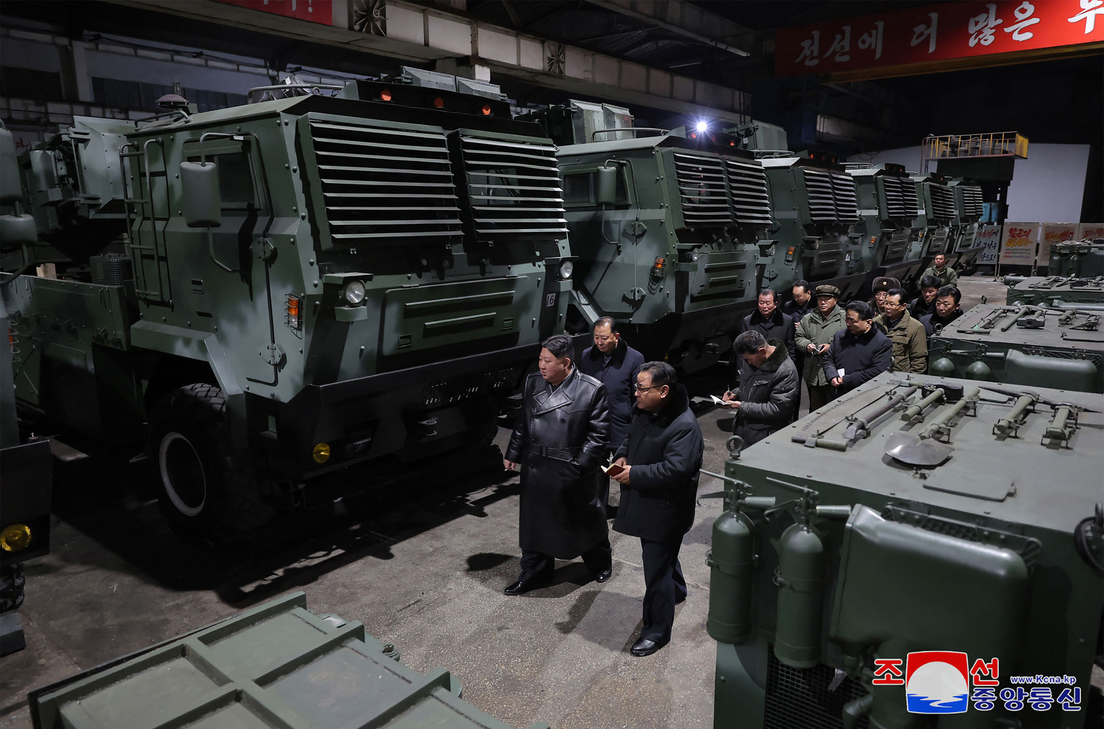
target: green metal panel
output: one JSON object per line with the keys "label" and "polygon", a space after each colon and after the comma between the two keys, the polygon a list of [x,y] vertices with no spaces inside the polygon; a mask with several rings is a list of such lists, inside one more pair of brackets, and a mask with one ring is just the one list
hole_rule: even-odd
{"label": "green metal panel", "polygon": [[1082,278],[1063,276],[1051,276],[1047,277],[1029,277],[1018,282],[1007,291],[1007,303],[1046,306],[1074,306],[1084,303],[1090,307],[1104,305],[1104,277]]}
{"label": "green metal panel", "polygon": [[[1080,712],[1025,708],[1018,712],[970,708],[948,725],[987,728],[1013,723],[1026,729],[1077,729],[1084,725],[1104,597],[1104,579],[1083,555],[1104,553],[1100,529],[1077,537],[1076,528],[1092,522],[1100,508],[1100,454],[1104,448],[1104,395],[888,372],[726,461],[726,511],[721,521],[739,513],[753,534],[755,561],[752,587],[710,605],[738,601],[750,608],[753,630],[744,643],[718,645],[714,726],[741,729],[867,726],[880,729],[934,725],[934,718],[906,713],[905,685],[872,686],[874,658],[907,658],[910,651],[966,651],[969,661],[999,659],[1000,688],[1010,687],[1010,675],[1072,676],[1081,691]],[[785,533],[804,526],[815,531],[827,557],[818,611],[792,611],[782,597],[788,575],[780,572]],[[778,649],[779,630],[796,620],[816,634],[820,658],[813,667],[795,668],[792,654]],[[719,530],[713,539],[729,539],[729,531]]]}
{"label": "green metal panel", "polygon": [[1084,278],[1092,278],[1104,276],[1104,243],[1085,240],[1060,242],[1052,246],[1048,268],[1048,273],[1053,276],[1066,276]]}
{"label": "green metal panel", "polygon": [[[33,692],[30,698],[35,729],[142,729],[160,727],[216,729],[226,728],[333,729],[352,726],[397,729],[440,727],[506,729],[506,725],[461,700],[459,683],[441,668],[422,676],[402,665],[394,648],[365,633],[361,623],[319,616],[307,610],[305,594],[295,593],[152,648]],[[547,729],[547,724],[537,723],[531,729]]]}

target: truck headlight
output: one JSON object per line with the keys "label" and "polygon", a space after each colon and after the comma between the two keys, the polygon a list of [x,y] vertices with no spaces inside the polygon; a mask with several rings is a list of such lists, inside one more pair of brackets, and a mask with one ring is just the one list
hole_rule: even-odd
{"label": "truck headlight", "polygon": [[355,280],[346,284],[343,290],[343,297],[350,305],[357,305],[364,301],[366,294],[366,289],[363,281]]}
{"label": "truck headlight", "polygon": [[559,272],[561,278],[565,280],[570,279],[573,272],[573,261],[563,261],[560,265]]}

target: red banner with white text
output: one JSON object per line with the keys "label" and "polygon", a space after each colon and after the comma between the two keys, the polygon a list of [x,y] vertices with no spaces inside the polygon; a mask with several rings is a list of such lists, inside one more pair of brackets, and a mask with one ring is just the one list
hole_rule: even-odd
{"label": "red banner with white text", "polygon": [[921,64],[965,58],[1104,42],[1104,0],[1003,0],[996,2],[954,2],[776,30],[776,76],[831,73]]}
{"label": "red banner with white text", "polygon": [[333,0],[216,0],[216,1],[282,16],[328,25],[333,25],[333,11],[332,4]]}

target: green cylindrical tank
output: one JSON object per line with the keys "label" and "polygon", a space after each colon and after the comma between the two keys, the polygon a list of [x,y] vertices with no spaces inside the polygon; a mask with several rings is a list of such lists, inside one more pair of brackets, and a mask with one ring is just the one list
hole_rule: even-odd
{"label": "green cylindrical tank", "polygon": [[774,652],[779,661],[794,668],[808,668],[817,665],[820,658],[823,586],[826,564],[824,544],[817,532],[806,524],[793,524],[783,532],[778,546],[779,566],[775,576],[775,582],[779,588]]}
{"label": "green cylindrical tank", "polygon": [[981,360],[976,360],[967,367],[965,375],[966,379],[990,381],[992,378],[992,369]]}
{"label": "green cylindrical tank", "polygon": [[955,366],[953,361],[946,357],[942,357],[929,364],[929,374],[936,376],[955,376]]}
{"label": "green cylindrical tank", "polygon": [[722,643],[741,644],[747,641],[751,631],[751,601],[754,547],[754,529],[747,516],[739,512],[725,511],[714,522],[712,532],[712,549],[707,556],[707,565],[711,567],[709,608],[707,630],[710,636]]}

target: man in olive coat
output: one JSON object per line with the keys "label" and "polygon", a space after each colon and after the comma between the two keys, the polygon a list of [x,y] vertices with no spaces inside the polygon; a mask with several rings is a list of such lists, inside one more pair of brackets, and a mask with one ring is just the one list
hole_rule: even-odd
{"label": "man in olive coat", "polygon": [[518,595],[551,583],[556,558],[572,559],[580,555],[596,581],[605,583],[611,576],[611,551],[604,509],[599,502],[599,475],[608,452],[609,416],[605,385],[577,370],[571,359],[573,348],[571,337],[556,334],[544,341],[539,359],[539,374],[533,373],[526,379],[522,409],[507,449],[503,465],[509,470],[522,463],[519,530],[522,553],[520,577],[504,589],[507,595]]}
{"label": "man in olive coat", "polygon": [[621,484],[621,498],[614,526],[616,531],[641,539],[646,590],[643,600],[643,626],[639,637],[630,650],[634,656],[648,656],[669,643],[673,626],[675,605],[686,599],[687,590],[678,556],[684,535],[693,525],[699,474],[703,453],[703,438],[684,387],[677,384],[675,369],[665,362],[647,362],[637,376],[636,409],[628,437],[615,454],[615,464],[624,469],[612,477]]}
{"label": "man in olive coat", "polygon": [[941,286],[957,286],[958,278],[958,274],[954,269],[947,266],[947,256],[943,253],[938,253],[934,257],[931,265],[923,271],[922,277],[932,276],[939,280]]}
{"label": "man in olive coat", "polygon": [[835,333],[844,329],[845,323],[845,314],[837,305],[840,290],[833,285],[825,284],[816,287],[817,309],[804,317],[799,324],[795,335],[796,345],[805,351],[804,369],[802,376],[809,389],[809,413],[814,412],[834,398],[833,388],[824,374],[824,357],[830,346]]}
{"label": "man in olive coat", "polygon": [[892,371],[922,374],[926,373],[928,360],[927,337],[923,324],[908,312],[903,290],[899,289],[891,289],[887,294],[883,307],[883,312],[874,318],[875,323],[886,335],[892,343],[893,357]]}

